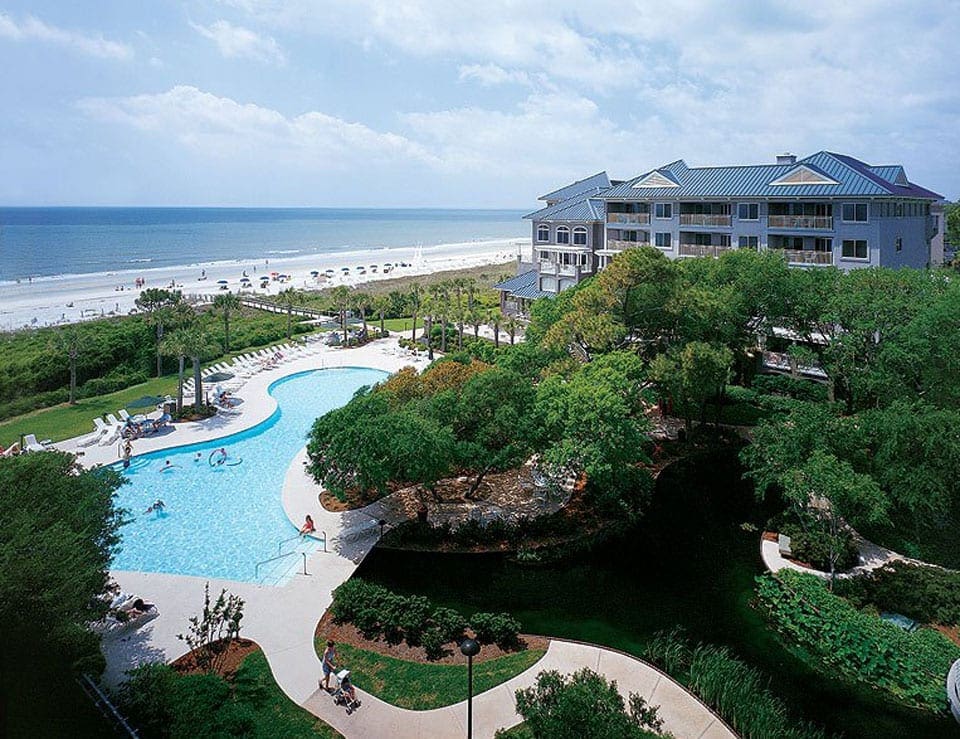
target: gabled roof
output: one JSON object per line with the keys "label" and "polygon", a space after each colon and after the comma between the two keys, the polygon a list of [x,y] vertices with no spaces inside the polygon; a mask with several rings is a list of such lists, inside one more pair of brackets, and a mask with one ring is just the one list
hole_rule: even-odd
{"label": "gabled roof", "polygon": [[[681,160],[663,166],[606,190],[601,197],[608,199],[662,198],[671,200],[684,198],[773,197],[903,197],[929,199],[943,199],[940,195],[908,182],[899,164],[873,167],[849,156],[822,151],[794,163],[690,168]],[[646,188],[638,189],[634,186],[655,172],[665,174],[678,183],[680,187]],[[816,182],[816,177],[796,179],[814,180],[788,184],[772,184],[799,169],[818,174],[832,183]]]}
{"label": "gabled roof", "polygon": [[672,173],[668,170],[655,170],[640,178],[631,186],[634,188],[649,188],[649,189],[661,187],[671,188],[680,186]]}
{"label": "gabled roof", "polygon": [[539,197],[538,200],[551,201],[561,201],[570,199],[571,197],[591,191],[595,192],[602,189],[609,188],[611,183],[605,170],[577,181],[546,194]]}
{"label": "gabled roof", "polygon": [[605,218],[605,204],[599,196],[605,191],[598,189],[576,196],[526,215],[522,218],[543,221],[565,221],[602,222]]}
{"label": "gabled roof", "polygon": [[540,290],[538,284],[538,271],[535,269],[520,274],[514,277],[494,285],[494,289],[504,291],[513,297],[527,299],[537,299],[543,297],[552,297],[553,293]]}

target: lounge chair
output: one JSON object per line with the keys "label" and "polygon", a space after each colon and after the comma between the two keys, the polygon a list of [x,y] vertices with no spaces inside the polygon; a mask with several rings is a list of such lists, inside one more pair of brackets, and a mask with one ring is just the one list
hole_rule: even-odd
{"label": "lounge chair", "polygon": [[108,433],[110,429],[103,421],[100,417],[95,417],[93,421],[95,428],[94,432],[82,438],[78,441],[78,446],[83,447],[88,447],[93,445],[102,439],[104,435]]}
{"label": "lounge chair", "polygon": [[21,450],[19,442],[15,442],[0,454],[0,457],[6,458],[15,456],[21,452]]}
{"label": "lounge chair", "polygon": [[30,452],[38,452],[47,451],[48,449],[47,445],[51,443],[50,439],[43,442],[38,442],[34,434],[27,434],[24,438],[24,443],[23,448]]}
{"label": "lounge chair", "polygon": [[130,414],[126,410],[121,408],[117,413],[121,419],[125,422],[129,422],[132,420]]}

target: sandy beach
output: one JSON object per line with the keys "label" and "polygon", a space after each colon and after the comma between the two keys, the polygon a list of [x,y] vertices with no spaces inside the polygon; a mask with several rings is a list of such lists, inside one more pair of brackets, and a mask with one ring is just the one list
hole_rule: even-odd
{"label": "sandy beach", "polygon": [[[50,326],[106,316],[129,314],[142,289],[152,287],[180,289],[185,296],[215,294],[224,290],[263,297],[273,295],[288,287],[316,290],[343,284],[353,286],[379,279],[500,263],[516,259],[519,252],[528,261],[531,247],[529,239],[505,239],[444,244],[426,247],[402,247],[307,255],[294,257],[203,263],[171,267],[40,278],[0,285],[0,330]],[[272,274],[289,276],[284,280],[270,280],[266,288],[261,288],[261,278]],[[244,273],[251,280],[251,287],[240,287]],[[327,270],[334,270],[331,278],[322,277]],[[142,288],[135,287],[138,279],[144,280]],[[384,267],[391,264],[393,269],[385,274]]]}

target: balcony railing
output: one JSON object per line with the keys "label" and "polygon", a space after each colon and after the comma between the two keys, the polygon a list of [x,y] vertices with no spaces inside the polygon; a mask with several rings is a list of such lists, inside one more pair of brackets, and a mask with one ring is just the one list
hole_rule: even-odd
{"label": "balcony railing", "polygon": [[607,239],[606,244],[606,248],[609,250],[616,250],[620,251],[631,248],[636,248],[650,245],[649,242],[639,242],[611,239]]}
{"label": "balcony railing", "polygon": [[726,252],[735,250],[735,247],[727,245],[709,245],[689,244],[681,243],[679,246],[679,256],[706,257],[717,257]]}
{"label": "balcony railing", "polygon": [[833,229],[834,225],[833,216],[780,215],[771,215],[768,216],[768,228],[775,228],[802,229],[815,229],[826,230]]}
{"label": "balcony railing", "polygon": [[689,213],[680,213],[680,226],[705,226],[709,227],[720,226],[730,227],[732,222],[732,216],[728,214],[711,214]]}
{"label": "balcony railing", "polygon": [[833,256],[832,252],[808,250],[784,249],[773,249],[776,251],[781,252],[790,264],[829,265],[833,265]]}
{"label": "balcony railing", "polygon": [[538,263],[539,273],[543,275],[550,275],[578,277],[581,272],[586,273],[588,270],[586,266],[579,267],[576,265],[565,265],[547,261],[542,261]]}
{"label": "balcony railing", "polygon": [[607,213],[607,223],[612,224],[650,224],[650,215],[648,211],[647,213]]}

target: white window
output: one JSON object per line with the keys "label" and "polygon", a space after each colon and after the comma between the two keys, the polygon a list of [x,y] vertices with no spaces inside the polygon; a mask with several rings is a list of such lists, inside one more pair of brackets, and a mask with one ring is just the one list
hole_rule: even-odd
{"label": "white window", "polygon": [[570,244],[570,232],[568,227],[564,226],[559,226],[556,230],[556,244]]}
{"label": "white window", "polygon": [[658,248],[667,249],[671,249],[671,233],[667,232],[657,232],[655,235],[655,244]]}
{"label": "white window", "polygon": [[842,257],[846,259],[856,259],[867,260],[869,255],[867,240],[842,240]]}
{"label": "white window", "polygon": [[740,203],[738,206],[738,219],[744,221],[755,221],[759,220],[759,204],[755,203]]}
{"label": "white window", "polygon": [[584,227],[576,227],[573,231],[573,241],[574,245],[587,245],[587,229]]}
{"label": "white window", "polygon": [[739,248],[744,249],[751,249],[756,250],[758,249],[759,241],[757,236],[739,236]]}
{"label": "white window", "polygon": [[549,242],[550,234],[550,229],[548,225],[544,224],[539,224],[537,228],[537,241],[542,243]]}
{"label": "white window", "polygon": [[672,203],[656,203],[654,207],[654,214],[655,218],[666,219],[672,219]]}
{"label": "white window", "polygon": [[842,220],[845,222],[867,222],[868,218],[868,208],[867,204],[844,203],[842,207]]}

